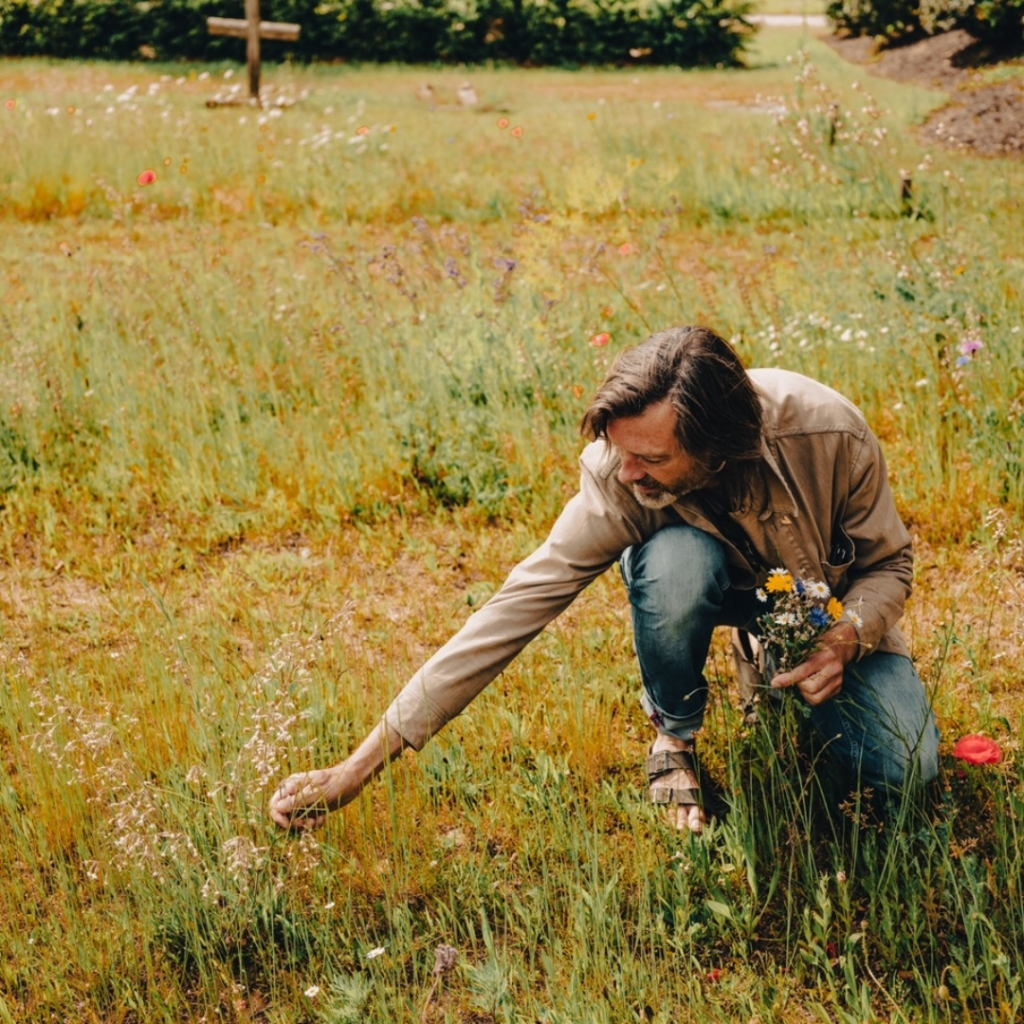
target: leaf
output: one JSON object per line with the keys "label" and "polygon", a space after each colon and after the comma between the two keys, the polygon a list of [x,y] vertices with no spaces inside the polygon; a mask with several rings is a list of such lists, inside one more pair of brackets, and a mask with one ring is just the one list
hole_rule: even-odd
{"label": "leaf", "polygon": [[733,915],[730,907],[723,903],[709,900],[706,903],[707,908],[717,917],[729,921],[733,921]]}

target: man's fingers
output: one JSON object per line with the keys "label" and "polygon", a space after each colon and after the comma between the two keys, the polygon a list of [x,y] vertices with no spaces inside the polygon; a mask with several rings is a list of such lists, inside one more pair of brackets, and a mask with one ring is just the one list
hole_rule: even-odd
{"label": "man's fingers", "polygon": [[806,662],[788,672],[777,675],[771,682],[772,688],[781,689],[796,686],[809,704],[816,705],[823,703],[838,693],[842,685],[842,674],[836,672],[829,666],[815,670],[813,665]]}
{"label": "man's fingers", "polygon": [[823,703],[837,694],[841,687],[842,677],[826,670],[820,670],[807,677],[802,683],[798,684],[803,695],[809,704],[816,705]]}
{"label": "man's fingers", "polygon": [[771,681],[771,687],[778,689],[791,687],[795,685],[800,685],[808,676],[812,670],[807,667],[806,662],[787,672],[777,674]]}
{"label": "man's fingers", "polygon": [[830,648],[816,651],[805,660],[787,672],[776,675],[771,682],[772,688],[781,689],[796,686],[810,705],[816,705],[824,702],[837,694],[842,687],[843,665]]}
{"label": "man's fingers", "polygon": [[285,779],[274,792],[270,801],[270,813],[273,821],[282,828],[299,828],[303,829],[316,827],[326,819],[324,812],[325,795],[319,785],[314,782],[308,774],[298,774]]}

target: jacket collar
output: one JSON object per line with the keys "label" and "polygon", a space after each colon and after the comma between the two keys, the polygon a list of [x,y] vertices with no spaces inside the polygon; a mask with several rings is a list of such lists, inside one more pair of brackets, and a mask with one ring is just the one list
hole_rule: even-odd
{"label": "jacket collar", "polygon": [[779,467],[773,450],[766,436],[762,434],[761,445],[762,457],[766,468],[767,494],[763,510],[759,514],[759,518],[763,520],[774,514],[797,516],[797,504],[789,485]]}

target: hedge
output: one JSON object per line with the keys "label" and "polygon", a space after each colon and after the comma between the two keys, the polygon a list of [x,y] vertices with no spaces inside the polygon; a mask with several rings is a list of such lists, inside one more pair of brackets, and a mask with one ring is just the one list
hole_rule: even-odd
{"label": "hedge", "polygon": [[1020,52],[1024,47],[1024,0],[830,0],[825,11],[837,28],[854,35],[871,35],[897,41],[963,28],[984,43],[1000,50]]}
{"label": "hedge", "polygon": [[[263,0],[261,19],[299,23],[303,31],[296,43],[264,42],[261,47],[266,59],[287,58],[302,61],[505,63],[564,66],[645,64],[691,66],[737,63],[752,28],[746,17],[750,0],[397,0]],[[244,57],[244,43],[236,38],[210,36],[206,24],[207,16],[244,17],[242,0],[0,0],[0,55],[127,60],[140,59],[215,61]]]}

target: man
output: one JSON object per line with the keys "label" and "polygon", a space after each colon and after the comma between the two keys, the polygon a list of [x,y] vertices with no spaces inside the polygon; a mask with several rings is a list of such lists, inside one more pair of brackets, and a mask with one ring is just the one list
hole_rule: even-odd
{"label": "man", "polygon": [[800,579],[824,582],[855,614],[834,623],[805,661],[770,681],[774,689],[796,688],[810,709],[810,718],[852,781],[890,791],[936,775],[938,736],[929,702],[897,625],[912,583],[912,543],[894,505],[879,444],[856,407],[836,392],[801,375],[776,369],[746,371],[730,346],[710,329],[683,326],[658,333],[619,357],[584,415],[580,431],[592,441],[581,455],[581,490],[566,506],[543,545],[513,570],[502,587],[406,684],[378,725],[349,758],[335,766],[289,777],[270,800],[271,817],[282,827],[309,827],[352,799],[406,745],[418,749],[477,696],[539,632],[618,559],[629,592],[643,689],[641,702],[656,730],[647,761],[651,800],[667,805],[675,827],[699,831],[707,818],[695,742],[708,699],[704,665],[715,626],[732,626],[754,634],[766,608],[757,595],[772,568],[782,567]]}

